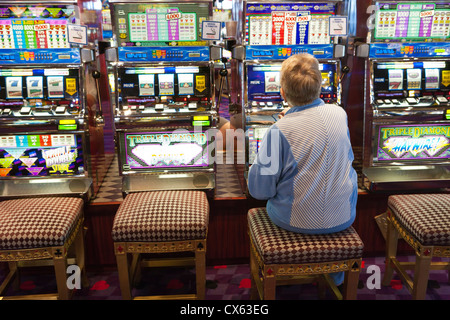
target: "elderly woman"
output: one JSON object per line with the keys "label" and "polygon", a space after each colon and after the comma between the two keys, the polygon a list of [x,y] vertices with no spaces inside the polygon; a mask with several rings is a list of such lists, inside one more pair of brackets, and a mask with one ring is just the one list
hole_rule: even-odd
{"label": "elderly woman", "polygon": [[[320,234],[338,232],[350,227],[355,218],[357,197],[357,175],[352,166],[353,156],[349,135],[346,112],[337,105],[326,104],[319,98],[321,89],[322,78],[317,59],[309,54],[293,55],[282,63],[280,78],[281,87],[280,92],[289,107],[281,113],[281,119],[268,130],[263,140],[256,158],[250,169],[248,176],[248,186],[250,194],[256,199],[267,200],[267,212],[273,223],[280,227],[294,232]],[[343,272],[333,277],[338,285],[343,281]]]}

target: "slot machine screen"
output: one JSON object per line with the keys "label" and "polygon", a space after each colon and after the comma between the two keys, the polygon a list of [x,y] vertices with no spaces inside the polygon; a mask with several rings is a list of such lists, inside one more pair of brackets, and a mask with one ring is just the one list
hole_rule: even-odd
{"label": "slot machine screen", "polygon": [[245,34],[246,42],[250,45],[291,45],[314,44],[328,44],[332,41],[329,35],[329,18],[335,14],[336,10],[336,4],[332,3],[290,3],[271,2],[267,3],[247,3],[246,7],[245,24]]}
{"label": "slot machine screen", "polygon": [[259,102],[270,101],[275,103],[280,102],[283,100],[280,94],[280,75],[281,65],[249,65],[247,69],[247,87],[248,101],[255,101]]}
{"label": "slot machine screen", "polygon": [[377,9],[375,14],[374,29],[372,36],[376,41],[391,40],[411,40],[442,39],[447,40],[450,36],[450,2],[426,2],[416,1],[397,3],[381,1],[376,3]]}
{"label": "slot machine screen", "polygon": [[27,135],[8,135],[0,136],[0,177],[24,177],[37,176],[41,177],[50,176],[75,176],[84,174],[83,147],[83,140],[80,134],[31,134]]}
{"label": "slot machine screen", "polygon": [[249,165],[252,165],[255,159],[260,146],[265,134],[270,127],[271,126],[259,126],[257,127],[252,127],[248,128],[248,161]]}
{"label": "slot machine screen", "polygon": [[408,125],[404,124],[392,125],[380,125],[376,127],[377,136],[376,139],[374,164],[379,165],[396,163],[397,164],[410,164],[415,162],[422,164],[437,163],[450,160],[450,125],[435,123],[437,124]]}
{"label": "slot machine screen", "polygon": [[211,100],[210,79],[210,71],[209,67],[197,66],[176,66],[172,67],[137,67],[119,68],[119,74],[122,100],[121,101],[122,107],[126,106],[139,105],[150,106],[162,100],[169,102],[205,102]]}
{"label": "slot machine screen", "polygon": [[450,92],[450,62],[445,60],[430,60],[428,61],[374,62],[373,67],[373,85],[374,99],[399,99],[429,97],[448,96]]}
{"label": "slot machine screen", "polygon": [[77,113],[80,111],[79,82],[79,69],[59,68],[49,68],[45,69],[41,68],[25,69],[6,69],[0,68],[0,108],[4,110],[9,109],[13,110],[25,106],[27,106],[38,109],[55,109],[60,106],[64,106],[71,113]]}
{"label": "slot machine screen", "polygon": [[151,169],[171,170],[205,168],[209,168],[214,164],[210,156],[212,137],[209,136],[207,132],[197,132],[181,129],[169,132],[152,132],[124,133],[121,138],[124,145],[124,151],[122,161],[123,171],[141,171]]}
{"label": "slot machine screen", "polygon": [[53,48],[69,48],[68,35],[68,24],[73,23],[77,14],[77,7],[69,5],[47,5],[45,4],[33,6],[34,5],[0,5],[0,48],[7,49],[30,49]]}
{"label": "slot machine screen", "polygon": [[209,5],[204,3],[160,4],[134,4],[116,4],[114,7],[114,16],[116,28],[115,32],[119,47],[142,46],[166,46],[176,44],[182,46],[200,46],[207,45],[207,42],[201,40],[201,26],[203,21],[208,21],[210,14],[209,10]]}
{"label": "slot machine screen", "polygon": [[[280,93],[280,76],[281,64],[271,64],[261,65],[248,65],[247,72],[247,97],[248,101],[264,102],[271,101],[269,102],[279,103],[283,100]],[[322,81],[321,98],[325,100],[328,103],[337,101],[337,63],[320,63],[319,67],[322,77]]]}

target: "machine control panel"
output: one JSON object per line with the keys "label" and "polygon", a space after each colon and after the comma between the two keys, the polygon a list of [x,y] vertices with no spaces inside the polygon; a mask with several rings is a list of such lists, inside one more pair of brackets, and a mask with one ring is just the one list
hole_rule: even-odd
{"label": "machine control panel", "polygon": [[0,118],[44,117],[73,116],[81,115],[81,104],[79,94],[80,90],[79,85],[79,69],[75,68],[52,68],[37,67],[33,68],[0,68]]}
{"label": "machine control panel", "polygon": [[372,66],[373,72],[373,82],[372,99],[374,107],[382,109],[389,108],[408,108],[447,107],[450,99],[450,61],[443,59],[436,59],[432,60],[420,59],[415,60],[387,61],[374,61]]}

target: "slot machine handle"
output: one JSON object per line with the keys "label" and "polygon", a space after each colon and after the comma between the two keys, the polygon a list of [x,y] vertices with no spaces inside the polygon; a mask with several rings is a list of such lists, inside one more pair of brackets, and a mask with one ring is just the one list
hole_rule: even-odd
{"label": "slot machine handle", "polygon": [[220,103],[221,103],[224,81],[226,82],[226,86],[228,98],[229,100],[229,105],[231,102],[231,98],[229,85],[228,78],[228,71],[226,65],[226,64],[228,60],[227,58],[222,58],[223,66],[223,67],[219,72],[220,77],[221,75],[221,79],[219,87],[218,99],[218,103],[217,105],[219,109],[220,107]]}
{"label": "slot machine handle", "polygon": [[342,81],[347,74],[349,73],[350,69],[347,65],[343,65],[345,66],[342,66],[341,71],[342,73],[339,80],[341,83]]}
{"label": "slot machine handle", "polygon": [[102,105],[100,92],[99,87],[99,80],[101,76],[101,74],[98,70],[94,70],[92,73],[93,78],[94,78],[96,83],[96,87],[98,103],[98,109],[95,120],[97,124],[103,124],[103,120]]}

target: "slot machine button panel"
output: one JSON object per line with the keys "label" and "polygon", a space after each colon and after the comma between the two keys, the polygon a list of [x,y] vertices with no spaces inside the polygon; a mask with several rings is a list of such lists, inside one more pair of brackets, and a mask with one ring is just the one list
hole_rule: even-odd
{"label": "slot machine button panel", "polygon": [[405,100],[410,104],[413,105],[418,103],[416,98],[412,98],[410,97]]}
{"label": "slot machine button panel", "polygon": [[190,103],[188,104],[188,108],[189,110],[193,110],[197,109],[197,103],[193,102],[194,103]]}
{"label": "slot machine button panel", "polygon": [[437,97],[436,100],[439,104],[448,104],[448,99],[445,97]]}
{"label": "slot machine button panel", "polygon": [[420,97],[419,99],[420,103],[431,104],[434,102],[434,98],[430,96],[426,96],[428,97]]}
{"label": "slot machine button panel", "polygon": [[66,110],[66,106],[59,106],[55,108],[55,113],[58,114],[64,114]]}
{"label": "slot machine button panel", "polygon": [[29,107],[22,107],[19,112],[20,112],[21,115],[27,115],[31,113],[31,108]]}
{"label": "slot machine button panel", "polygon": [[164,109],[164,104],[155,104],[155,111],[163,111]]}

